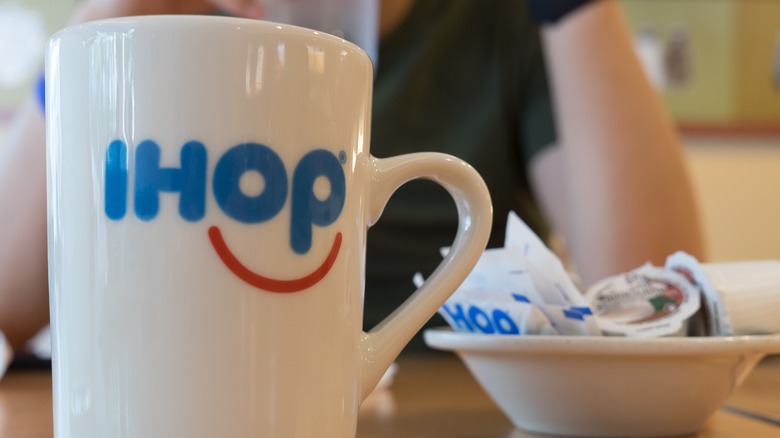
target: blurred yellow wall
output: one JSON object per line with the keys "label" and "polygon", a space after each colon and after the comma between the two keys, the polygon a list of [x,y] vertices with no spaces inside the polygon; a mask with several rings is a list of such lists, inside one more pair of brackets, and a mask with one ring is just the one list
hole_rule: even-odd
{"label": "blurred yellow wall", "polygon": [[780,33],[780,0],[620,0],[634,32],[650,28],[659,35],[660,42],[668,55],[671,37],[676,28],[687,39],[685,59],[689,66],[689,81],[683,86],[668,85],[660,89],[668,108],[676,120],[684,124],[775,124],[780,125],[780,84],[780,74],[773,62],[780,62],[778,37]]}
{"label": "blurred yellow wall", "polygon": [[780,136],[759,137],[755,136],[683,136],[685,152],[700,205],[710,261],[750,260],[770,258],[780,260]]}
{"label": "blurred yellow wall", "polygon": [[691,80],[684,86],[662,88],[662,93],[668,108],[676,120],[724,122],[735,117],[734,88],[735,41],[733,34],[735,23],[735,3],[730,0],[678,0],[668,1],[646,0],[622,0],[622,4],[631,25],[635,32],[643,29],[655,32],[663,49],[668,50],[670,35],[674,29],[682,29],[688,37],[687,51],[689,58]]}
{"label": "blurred yellow wall", "polygon": [[683,29],[687,37],[688,80],[684,85],[661,84],[659,90],[669,111],[681,126],[698,126],[698,134],[683,130],[684,148],[702,212],[710,259],[714,261],[743,260],[768,258],[780,259],[780,84],[780,46],[780,0],[620,0],[635,34],[648,29],[658,35],[662,49],[667,50],[673,29]]}
{"label": "blurred yellow wall", "polygon": [[780,0],[742,0],[737,11],[737,23],[738,35],[736,49],[736,69],[737,91],[736,112],[738,118],[754,122],[780,124],[780,70],[780,51]]}

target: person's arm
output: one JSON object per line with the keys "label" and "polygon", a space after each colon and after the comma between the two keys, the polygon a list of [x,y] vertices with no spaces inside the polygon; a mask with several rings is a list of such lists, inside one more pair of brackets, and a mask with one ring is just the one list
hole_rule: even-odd
{"label": "person's arm", "polygon": [[[45,125],[43,111],[35,97],[31,97],[20,109],[11,123],[0,148],[0,328],[16,351],[21,349],[27,340],[48,322],[48,300],[46,222]],[[205,14],[217,8],[235,15],[250,18],[259,18],[263,12],[257,0],[88,0],[81,3],[70,19],[71,24],[120,16],[162,14]]]}
{"label": "person's arm", "polygon": [[258,0],[86,0],[81,3],[72,16],[71,23],[75,24],[83,22],[116,17],[146,15],[175,14],[208,14],[217,9],[235,16],[250,18],[261,18],[263,14],[262,1]]}
{"label": "person's arm", "polygon": [[21,348],[26,340],[35,334],[48,320],[46,231],[45,164],[45,134],[43,113],[35,99],[31,98],[22,105],[13,123],[6,132],[4,144],[0,146],[0,328],[15,350]]}
{"label": "person's arm", "polygon": [[542,26],[543,42],[555,106],[560,145],[538,155],[531,163],[531,176],[541,202],[565,236],[568,248],[585,283],[590,284],[604,277],[636,268],[647,261],[662,265],[666,256],[678,250],[684,250],[699,258],[705,254],[696,203],[675,128],[646,77],[634,52],[631,35],[618,4],[612,0],[596,0],[565,17],[556,24]]}

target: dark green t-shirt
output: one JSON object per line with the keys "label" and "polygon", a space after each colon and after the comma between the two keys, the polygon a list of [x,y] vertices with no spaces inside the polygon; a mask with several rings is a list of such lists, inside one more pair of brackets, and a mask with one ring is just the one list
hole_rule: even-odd
{"label": "dark green t-shirt", "polygon": [[[492,196],[494,220],[489,246],[502,246],[507,213],[513,209],[544,238],[547,228],[529,188],[526,166],[532,155],[556,140],[554,122],[537,27],[531,21],[523,0],[417,0],[402,24],[381,42],[374,89],[371,153],[379,158],[420,151],[444,152],[459,157],[472,165],[484,178]],[[452,243],[458,225],[455,204],[444,189],[429,181],[407,183],[392,197],[378,223],[369,230],[368,238],[365,323],[366,330],[374,326],[414,291],[412,277],[416,271],[428,276],[441,260],[439,249]],[[422,345],[418,336],[409,349],[420,349]],[[436,318],[430,323],[441,325],[443,320]]]}

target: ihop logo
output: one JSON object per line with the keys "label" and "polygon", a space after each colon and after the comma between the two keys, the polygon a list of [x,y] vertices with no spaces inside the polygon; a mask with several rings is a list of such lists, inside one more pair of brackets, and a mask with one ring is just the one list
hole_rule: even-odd
{"label": "ihop logo", "polygon": [[[324,149],[311,150],[294,166],[290,180],[285,164],[274,150],[265,145],[257,143],[241,143],[227,150],[217,161],[211,181],[212,193],[221,211],[234,220],[248,224],[260,224],[271,220],[278,215],[290,199],[291,216],[289,244],[294,253],[304,255],[312,248],[313,226],[326,227],[334,223],[341,214],[345,202],[346,186],[343,165],[346,161],[346,154],[342,151],[339,157]],[[128,197],[133,196],[133,213],[139,220],[152,221],[159,215],[160,194],[169,192],[178,194],[178,213],[184,220],[192,222],[200,221],[205,216],[207,189],[208,151],[201,142],[191,141],[183,145],[180,152],[180,167],[160,167],[160,146],[152,140],[141,141],[134,149],[133,188],[129,188],[128,144],[117,139],[108,146],[105,163],[105,214],[112,220],[122,220],[128,213]],[[314,271],[293,279],[279,279],[254,272],[245,266],[230,250],[216,225],[208,228],[208,235],[214,249],[224,264],[242,280],[258,288],[273,292],[297,292],[311,287],[327,275],[338,255],[342,239],[341,231],[336,233],[328,255]],[[241,187],[242,177],[255,171],[262,177],[264,184],[259,194],[247,194]],[[315,192],[315,182],[322,177],[329,183],[329,193],[324,198]]]}

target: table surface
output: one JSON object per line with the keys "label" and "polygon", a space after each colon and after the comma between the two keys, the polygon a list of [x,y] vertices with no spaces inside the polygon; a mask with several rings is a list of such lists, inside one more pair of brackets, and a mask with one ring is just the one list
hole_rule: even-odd
{"label": "table surface", "polygon": [[[376,391],[367,399],[361,410],[358,431],[358,438],[526,438],[540,436],[516,429],[483,391],[457,357],[447,354],[403,356],[398,361],[398,371],[390,388]],[[691,435],[700,438],[780,438],[780,355],[766,359],[757,367],[739,390],[728,401],[726,405],[712,416],[698,434]],[[0,438],[52,438],[51,391],[51,372],[47,369],[27,370],[13,369],[0,382]]]}

